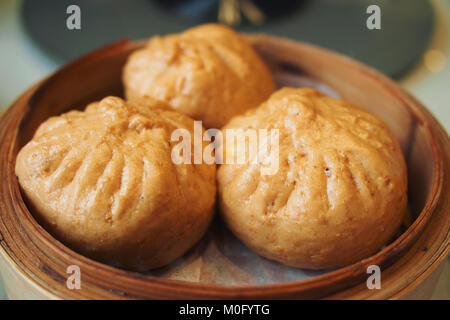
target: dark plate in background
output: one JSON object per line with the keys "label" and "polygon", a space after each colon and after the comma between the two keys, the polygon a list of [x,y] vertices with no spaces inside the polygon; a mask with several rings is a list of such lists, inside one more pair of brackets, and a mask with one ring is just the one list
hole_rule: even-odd
{"label": "dark plate in background", "polygon": [[[263,25],[253,25],[244,19],[238,30],[248,32],[262,32],[307,42],[328,48],[350,56],[370,65],[391,76],[397,78],[409,70],[422,55],[432,34],[434,23],[433,9],[429,0],[305,0],[301,1],[283,0],[272,1],[252,0],[264,12],[267,18]],[[157,34],[178,32],[200,23],[216,22],[220,2],[216,0],[135,0],[131,1],[113,0],[24,0],[22,10],[22,19],[27,32],[38,46],[47,54],[58,62],[63,63],[103,45],[121,38],[142,39]],[[81,30],[67,30],[66,25],[67,14],[66,8],[73,3],[81,7]],[[368,30],[365,22],[369,16],[365,11],[370,4],[378,4],[381,8],[381,30]]]}

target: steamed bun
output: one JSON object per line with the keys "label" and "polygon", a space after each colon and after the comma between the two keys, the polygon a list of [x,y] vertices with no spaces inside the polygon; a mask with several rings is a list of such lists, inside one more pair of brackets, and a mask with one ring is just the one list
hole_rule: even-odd
{"label": "steamed bun", "polygon": [[219,128],[234,116],[260,104],[275,90],[275,85],[270,72],[268,68],[247,41],[230,28],[215,24],[208,24],[192,28],[180,34],[173,34],[162,37],[158,36],[151,38],[146,47],[131,54],[124,68],[123,79],[127,99],[137,101],[144,101],[147,96],[166,102],[175,109],[197,120],[202,120],[205,127],[210,128]]}
{"label": "steamed bun", "polygon": [[401,224],[407,205],[407,181],[406,166],[399,145],[382,121],[360,108],[341,100],[333,99],[312,89],[301,89],[285,88],[276,92],[261,106],[231,120],[223,129],[240,128],[279,130],[279,166],[275,175],[261,175],[261,164],[224,164],[219,167],[217,176],[220,206],[223,218],[233,233],[255,252],[267,258],[281,262],[289,266],[314,269],[334,268],[353,263],[374,253],[390,240]]}
{"label": "steamed bun", "polygon": [[215,165],[199,164],[174,164],[171,158],[171,133],[179,127],[193,132],[193,119],[161,106],[153,100],[153,107],[141,109],[115,97],[107,97],[100,102],[89,105],[85,111],[72,111],[49,119],[40,125],[32,140],[21,149],[17,157],[15,170],[21,187],[37,218],[52,235],[78,252],[103,262],[134,270],[144,270],[166,265],[184,253],[203,236],[212,218],[215,199]]}

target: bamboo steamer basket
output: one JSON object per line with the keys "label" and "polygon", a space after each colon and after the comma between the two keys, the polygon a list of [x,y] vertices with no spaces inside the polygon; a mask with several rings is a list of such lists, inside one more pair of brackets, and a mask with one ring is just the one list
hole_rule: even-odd
{"label": "bamboo steamer basket", "polygon": [[[13,299],[259,299],[309,299],[313,298],[336,299],[370,299],[429,298],[444,267],[449,250],[450,206],[450,139],[445,130],[423,105],[403,90],[397,83],[361,63],[317,47],[267,35],[245,35],[271,67],[275,74],[288,74],[292,77],[306,76],[325,84],[337,92],[342,98],[365,108],[385,121],[401,144],[408,166],[410,206],[414,221],[398,238],[374,255],[356,263],[306,280],[268,285],[228,286],[175,281],[118,269],[87,258],[73,251],[55,239],[35,221],[22,197],[14,170],[16,153],[32,136],[39,124],[49,117],[109,95],[122,95],[121,69],[130,53],[144,44],[122,40],[95,51],[70,63],[26,91],[5,111],[0,120],[0,270],[8,296]],[[68,265],[78,265],[82,271],[82,286],[80,290],[70,290],[66,285]],[[381,267],[381,290],[369,290],[366,285],[367,269],[371,264]]]}

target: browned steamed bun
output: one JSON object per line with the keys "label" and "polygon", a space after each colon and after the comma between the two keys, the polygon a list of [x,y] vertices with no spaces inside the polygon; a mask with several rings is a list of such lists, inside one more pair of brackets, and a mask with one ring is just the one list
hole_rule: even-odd
{"label": "browned steamed bun", "polygon": [[147,96],[166,102],[175,109],[190,116],[196,120],[202,120],[205,127],[210,128],[220,128],[234,116],[259,105],[276,89],[269,69],[247,41],[233,30],[225,26],[216,24],[206,24],[188,30],[179,34],[173,34],[161,37],[157,36],[151,38],[146,47],[131,54],[123,70],[123,80],[127,99],[137,101],[144,101]]}
{"label": "browned steamed bun", "polygon": [[140,108],[115,97],[106,97],[101,102],[91,104],[83,111],[72,111],[49,119],[41,124],[31,141],[21,149],[17,157],[16,170],[20,185],[37,218],[51,234],[78,252],[103,262],[134,270],[145,270],[166,265],[184,253],[203,236],[212,218],[215,199],[215,164],[174,164],[171,157],[171,133],[179,127],[193,132],[193,119],[169,109],[159,108],[160,104],[153,101],[153,108]]}
{"label": "browned steamed bun", "polygon": [[223,128],[279,129],[279,170],[274,175],[261,175],[261,164],[222,164],[218,170],[218,187],[221,210],[223,218],[233,233],[255,252],[267,258],[295,267],[313,269],[325,269],[339,267],[353,263],[374,253],[390,240],[401,224],[407,205],[407,176],[405,162],[398,143],[382,121],[362,109],[344,101],[331,98],[313,89],[284,88],[275,93],[259,107],[233,119]]}

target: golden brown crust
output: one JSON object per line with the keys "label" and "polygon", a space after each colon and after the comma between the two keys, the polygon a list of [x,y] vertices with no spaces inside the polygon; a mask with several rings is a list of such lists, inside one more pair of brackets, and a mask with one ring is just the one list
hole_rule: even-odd
{"label": "golden brown crust", "polygon": [[406,207],[407,200],[406,196],[407,184],[406,166],[398,143],[390,134],[385,124],[369,113],[344,101],[330,98],[312,89],[301,89],[285,88],[276,92],[258,108],[248,111],[245,115],[235,117],[223,128],[279,128],[279,171],[270,177],[261,175],[260,165],[221,165],[218,171],[218,191],[223,218],[238,238],[259,254],[290,266],[315,269],[335,268],[355,262],[375,252],[389,241],[401,223]]}
{"label": "golden brown crust", "polygon": [[16,173],[23,191],[34,208],[37,217],[55,237],[81,253],[104,262],[136,270],[144,270],[168,264],[187,250],[202,237],[212,217],[215,198],[215,165],[200,164],[196,165],[185,164],[175,165],[171,159],[171,134],[177,127],[193,131],[193,120],[179,113],[163,108],[153,101],[154,108],[142,108],[128,104],[119,98],[107,97],[100,102],[91,104],[83,111],[71,111],[60,116],[50,118],[39,127],[32,140],[20,150],[16,162]]}
{"label": "golden brown crust", "polygon": [[210,128],[219,128],[227,122],[232,117],[260,104],[275,90],[275,85],[268,68],[247,41],[230,28],[214,24],[207,24],[187,30],[183,33],[151,38],[146,47],[133,53],[129,58],[123,72],[123,79],[127,99],[139,101],[145,96],[149,96],[167,103],[177,110],[184,113],[197,120],[202,120],[205,127]]}

